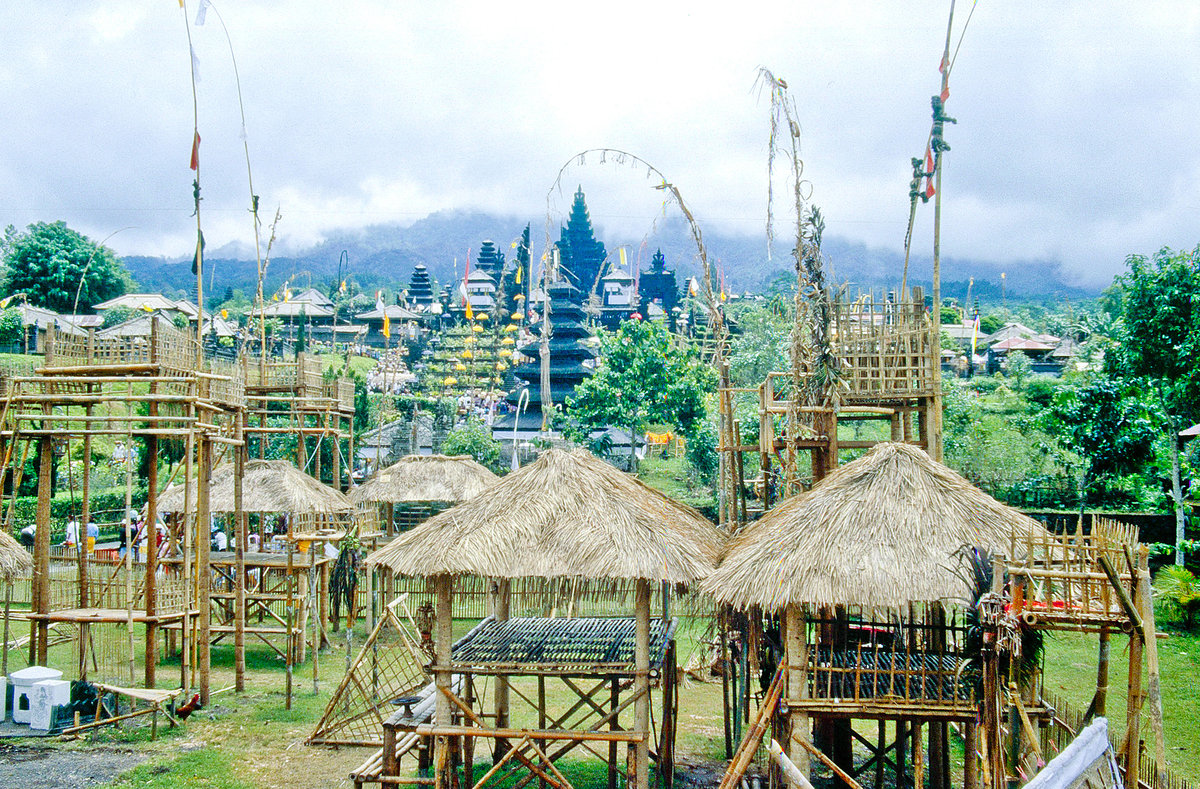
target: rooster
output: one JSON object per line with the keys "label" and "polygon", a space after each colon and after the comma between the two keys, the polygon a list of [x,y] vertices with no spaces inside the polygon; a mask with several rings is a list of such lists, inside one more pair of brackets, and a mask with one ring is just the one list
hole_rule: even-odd
{"label": "rooster", "polygon": [[200,693],[195,693],[189,701],[176,708],[175,713],[180,720],[186,720],[193,712],[202,708],[200,701]]}

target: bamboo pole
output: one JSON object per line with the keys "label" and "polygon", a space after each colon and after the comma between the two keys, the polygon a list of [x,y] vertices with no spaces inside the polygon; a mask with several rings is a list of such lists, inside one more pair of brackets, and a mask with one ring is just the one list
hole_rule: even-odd
{"label": "bamboo pole", "polygon": [[1139,550],[1138,573],[1138,594],[1145,631],[1144,639],[1147,662],[1147,679],[1146,700],[1148,704],[1152,731],[1154,736],[1156,770],[1155,781],[1157,786],[1162,787],[1167,785],[1165,744],[1161,684],[1157,647],[1157,642],[1150,577],[1148,566],[1148,549],[1143,546]]}
{"label": "bamboo pole", "polygon": [[[50,437],[41,437],[39,441],[39,476],[38,480],[34,561],[33,610],[44,616],[49,613],[49,557],[51,537],[50,506],[53,469],[53,446]],[[31,624],[30,663],[34,665],[46,665],[48,650],[48,623],[45,618],[41,618]]]}
{"label": "bamboo pole", "polygon": [[635,756],[629,784],[629,789],[648,789],[649,764],[650,698],[649,690],[650,648],[650,613],[651,589],[649,580],[637,579],[636,603],[635,670],[634,691],[637,696],[634,706],[634,731],[644,737],[632,750]]}
{"label": "bamboo pole", "polygon": [[[131,433],[127,433],[126,441],[125,472],[124,522],[126,531],[125,584],[128,648],[128,665],[129,679],[131,686],[135,681],[133,594],[133,556],[138,540],[137,532],[132,529],[132,459],[133,449]],[[127,393],[132,396],[132,383],[129,383]],[[128,423],[131,430],[133,423]]]}
{"label": "bamboo pole", "polygon": [[[235,583],[235,688],[238,693],[245,691],[245,674],[246,670],[245,655],[246,599],[246,578],[245,555],[247,547],[247,514],[243,508],[243,478],[248,451],[244,443],[234,450],[235,471],[234,475],[235,567],[236,576]],[[244,411],[239,411],[235,416],[235,437],[244,442],[243,430],[245,417]]]}
{"label": "bamboo pole", "polygon": [[212,467],[212,445],[202,433],[199,437],[198,449],[200,460],[197,489],[197,574],[199,582],[199,616],[197,642],[199,678],[199,689],[202,705],[208,705],[210,686],[211,649],[211,578],[209,565],[211,516],[209,499]]}
{"label": "bamboo pole", "polygon": [[[434,724],[443,729],[451,724],[451,701],[449,697],[452,686],[451,658],[452,634],[452,576],[440,575],[434,579],[436,618],[434,645],[435,651],[434,679],[437,689]],[[435,789],[450,789],[452,783],[449,766],[450,737],[441,733],[434,738],[435,764]]]}

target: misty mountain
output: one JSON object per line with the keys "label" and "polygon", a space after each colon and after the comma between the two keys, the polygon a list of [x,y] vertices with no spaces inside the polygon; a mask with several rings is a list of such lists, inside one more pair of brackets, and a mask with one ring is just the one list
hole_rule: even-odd
{"label": "misty mountain", "polygon": [[[548,238],[545,220],[460,211],[436,213],[409,225],[384,224],[333,233],[317,247],[269,260],[264,287],[266,293],[278,292],[287,281],[294,290],[313,286],[328,292],[337,285],[339,275],[354,282],[358,290],[395,292],[406,287],[415,264],[424,263],[440,287],[463,276],[466,257],[477,255],[481,242],[489,238],[511,260],[513,243],[530,223],[534,260],[539,258]],[[1007,263],[946,257],[942,261],[942,292],[945,297],[965,298],[969,279],[974,278],[971,298],[994,304],[1004,297],[1037,302],[1095,297],[1098,291],[1074,285],[1058,263],[1050,261]],[[704,232],[709,259],[731,292],[764,292],[774,284],[790,288],[793,269],[790,251],[779,237],[769,259],[764,238]],[[903,270],[903,255],[897,251],[875,248],[827,235],[823,247],[833,283],[846,284],[851,292],[898,288]],[[661,249],[668,263],[684,278],[701,272],[696,248],[682,219],[660,222],[653,236],[644,239],[615,237],[596,226],[596,237],[604,242],[613,262],[619,246],[626,245],[629,264],[647,268],[654,251]],[[229,291],[239,291],[252,299],[256,288],[256,261],[233,244],[211,251],[206,259],[205,301],[222,300]],[[141,289],[176,297],[195,296],[195,280],[190,270],[191,257],[172,259],[133,256],[123,259]],[[908,281],[928,287],[932,274],[931,257],[913,255]],[[550,242],[558,240],[558,224],[549,229]]]}

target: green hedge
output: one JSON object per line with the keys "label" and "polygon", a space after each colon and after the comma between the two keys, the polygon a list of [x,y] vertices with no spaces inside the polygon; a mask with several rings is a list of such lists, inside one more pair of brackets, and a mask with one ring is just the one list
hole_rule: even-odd
{"label": "green hedge", "polygon": [[[65,534],[65,527],[70,517],[80,515],[82,502],[78,495],[71,497],[69,493],[60,493],[51,499],[51,508],[52,542],[61,542]],[[91,509],[93,513],[108,511],[115,511],[106,520],[119,519],[119,513],[125,506],[125,488],[110,488],[90,495]],[[25,496],[14,499],[16,508],[13,521],[13,529],[16,533],[36,520],[37,496]],[[135,485],[132,491],[131,502],[134,508],[140,510],[145,503],[148,491],[144,485]]]}

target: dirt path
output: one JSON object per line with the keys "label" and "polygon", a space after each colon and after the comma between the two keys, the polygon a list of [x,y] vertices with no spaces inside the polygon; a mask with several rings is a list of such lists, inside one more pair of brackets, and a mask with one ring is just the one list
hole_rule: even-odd
{"label": "dirt path", "polygon": [[0,744],[0,787],[22,787],[26,789],[74,789],[108,783],[146,759],[148,754],[136,752],[133,748],[94,746],[86,750],[57,748],[38,745],[22,745]]}

